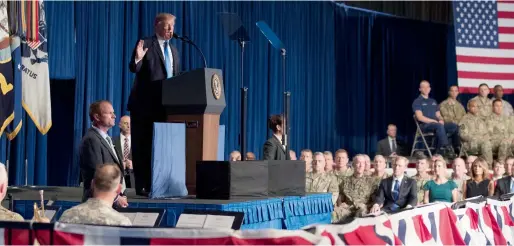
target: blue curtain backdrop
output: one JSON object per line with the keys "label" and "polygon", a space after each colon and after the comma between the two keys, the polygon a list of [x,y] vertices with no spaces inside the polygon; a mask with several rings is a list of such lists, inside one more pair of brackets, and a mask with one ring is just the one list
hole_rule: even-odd
{"label": "blue curtain backdrop", "polygon": [[[153,34],[153,19],[158,12],[169,12],[177,16],[175,32],[191,37],[205,53],[209,67],[223,69],[227,106],[221,117],[221,124],[226,125],[225,154],[238,147],[240,100],[240,46],[229,39],[220,24],[218,12],[237,12],[248,31],[252,41],[245,48],[244,74],[245,86],[249,87],[248,126],[248,149],[260,157],[263,143],[270,134],[266,127],[266,121],[269,115],[282,112],[282,66],[280,54],[271,47],[254,24],[263,19],[281,39],[287,50],[287,89],[292,92],[291,103],[291,147],[298,152],[303,148],[319,151],[346,148],[352,153],[375,153],[377,139],[384,138],[387,124],[398,124],[400,136],[411,140],[414,130],[410,105],[418,93],[417,89],[420,81],[427,78],[432,84],[432,96],[440,101],[445,98],[448,85],[456,83],[455,58],[452,26],[411,20],[353,8],[331,2],[234,2],[169,1],[149,2],[89,2],[45,2],[49,40],[49,63],[52,82],[53,126],[47,137],[42,137],[26,119],[23,132],[11,146],[11,161],[16,158],[15,171],[11,172],[11,183],[22,184],[24,180],[22,158],[29,161],[29,183],[55,185],[78,185],[79,173],[77,149],[81,138],[90,124],[87,113],[89,103],[99,99],[111,100],[118,118],[127,113],[126,104],[134,76],[128,70],[128,61],[138,38]],[[183,69],[188,70],[203,66],[200,56],[191,46],[174,41],[180,53]],[[0,161],[5,161],[9,148],[3,137],[0,141]],[[113,127],[111,134],[119,135],[119,127]]]}

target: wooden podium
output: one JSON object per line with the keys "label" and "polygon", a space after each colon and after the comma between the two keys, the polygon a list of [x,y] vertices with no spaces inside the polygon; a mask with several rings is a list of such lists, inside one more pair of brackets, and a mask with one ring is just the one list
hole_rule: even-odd
{"label": "wooden podium", "polygon": [[196,194],[196,161],[205,160],[217,160],[218,142],[220,115],[223,111],[226,105],[222,75],[221,69],[201,68],[180,75],[166,80],[162,82],[162,105],[165,109],[167,118],[167,122],[176,123],[184,123],[186,126],[186,184],[189,194]]}

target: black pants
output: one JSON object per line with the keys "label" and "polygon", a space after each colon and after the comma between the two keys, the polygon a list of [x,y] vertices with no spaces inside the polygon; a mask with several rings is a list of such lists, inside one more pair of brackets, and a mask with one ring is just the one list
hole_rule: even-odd
{"label": "black pants", "polygon": [[131,122],[132,154],[133,169],[134,173],[136,194],[143,195],[141,192],[143,188],[146,192],[151,192],[152,168],[151,164],[152,160],[153,132],[153,122],[163,122],[165,119],[165,115],[162,110],[158,111],[153,110],[152,112],[143,112],[135,111],[131,112]]}

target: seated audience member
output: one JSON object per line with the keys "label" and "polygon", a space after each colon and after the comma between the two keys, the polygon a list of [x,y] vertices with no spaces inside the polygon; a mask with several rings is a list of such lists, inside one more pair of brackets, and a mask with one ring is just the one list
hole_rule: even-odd
{"label": "seated audience member", "polygon": [[498,180],[504,177],[505,173],[505,165],[502,163],[498,161],[495,161],[493,166],[493,170],[492,179],[494,181]]}
{"label": "seated audience member", "polygon": [[363,154],[359,154],[354,157],[352,162],[354,171],[353,175],[344,179],[340,185],[339,196],[337,203],[332,214],[332,222],[339,222],[343,221],[349,217],[358,216],[358,217],[368,213],[368,209],[372,201],[372,196],[376,191],[378,187],[373,184],[371,177],[364,175],[365,164],[365,157]]}
{"label": "seated audience member", "polygon": [[338,181],[338,185],[339,183],[340,185],[344,178],[348,177],[352,175],[353,175],[353,170],[350,168],[348,168],[348,164],[349,160],[347,151],[343,149],[340,149],[336,151],[335,156],[335,166],[333,171],[332,172],[336,177]]}
{"label": "seated audience member", "polygon": [[392,124],[389,124],[387,130],[387,137],[381,140],[377,143],[377,151],[376,155],[381,155],[387,157],[394,157],[402,154],[402,144],[398,141],[396,136],[397,134],[397,129],[396,125]]}
{"label": "seated audience member", "polygon": [[459,194],[458,195],[458,201],[461,201],[463,198],[463,186],[465,186],[465,182],[471,178],[464,173],[466,173],[465,164],[464,160],[461,158],[457,158],[453,161],[452,166],[453,172],[450,179],[456,183]]}
{"label": "seated audience member", "polygon": [[488,130],[486,123],[483,119],[479,114],[477,104],[477,100],[470,100],[468,103],[468,108],[469,112],[463,117],[459,125],[460,129],[460,136],[462,143],[462,152],[469,153],[480,153],[489,164],[492,165],[493,158],[492,151],[492,146]]}
{"label": "seated audience member", "polygon": [[[2,202],[7,194],[8,188],[8,176],[5,165],[2,163],[0,163],[0,203]],[[19,214],[11,211],[7,209],[2,206],[0,206],[0,221],[24,221],[24,218]]]}
{"label": "seated audience member", "polygon": [[473,155],[469,155],[466,159],[466,172],[467,176],[470,176],[471,174],[471,168],[473,163],[478,157]]}
{"label": "seated audience member", "polygon": [[438,160],[443,160],[443,161],[445,160],[443,156],[439,154],[434,154],[430,160],[429,163],[429,169],[428,173],[433,176],[434,176],[435,165],[435,161]]}
{"label": "seated audience member", "polygon": [[334,175],[325,172],[325,168],[326,162],[323,153],[319,152],[314,153],[313,167],[312,172],[309,172],[306,176],[306,192],[325,192],[332,193],[332,200],[334,204],[337,200],[339,192],[339,189],[336,177]]}
{"label": "seated audience member", "polygon": [[122,225],[125,226],[131,226],[131,221],[126,217],[112,208],[113,202],[117,199],[121,189],[120,179],[122,174],[119,168],[114,164],[104,164],[97,167],[92,181],[93,193],[93,197],[88,199],[85,203],[75,206],[65,211],[58,221],[63,223],[84,224],[103,225],[116,226]]}
{"label": "seated audience member", "polygon": [[449,95],[447,99],[440,103],[440,112],[445,122],[450,122],[456,124],[458,124],[462,118],[466,113],[466,111],[462,104],[457,100],[458,94],[459,96],[459,89],[457,85],[454,85],[449,88],[449,92],[448,93]]}
{"label": "seated audience member", "polygon": [[432,160],[429,160],[426,156],[422,155],[420,157],[419,155],[416,164],[416,168],[417,174],[412,178],[416,181],[417,199],[419,205],[424,203],[424,192],[423,188],[426,183],[432,179],[432,176],[428,173],[429,163]]}
{"label": "seated audience member", "polygon": [[377,183],[377,185],[379,185],[381,180],[388,178],[390,175],[386,173],[385,168],[386,170],[386,160],[384,156],[380,155],[376,155],[374,159],[374,171],[372,175],[371,176],[375,178]]}
{"label": "seated audience member", "polygon": [[452,181],[447,179],[447,166],[445,161],[439,159],[435,161],[435,176],[433,180],[429,180],[424,186],[423,189],[425,190],[424,199],[424,203],[431,203],[436,201],[447,202],[456,202],[458,197],[457,185]]}
{"label": "seated audience member", "polygon": [[393,176],[385,179],[381,180],[376,198],[375,199],[375,203],[371,209],[371,213],[376,213],[381,209],[387,212],[393,212],[400,209],[413,207],[417,205],[417,198],[416,181],[405,176],[404,174],[408,164],[408,159],[399,155],[394,161],[393,168]]}
{"label": "seated audience member", "polygon": [[239,151],[235,150],[231,152],[230,155],[230,161],[241,161],[241,155]]}
{"label": "seated audience member", "polygon": [[371,161],[369,156],[365,154],[364,153],[365,163],[365,175],[369,176],[373,173],[371,169]]}
{"label": "seated audience member", "polygon": [[514,163],[514,156],[510,156],[506,158],[505,163],[505,172],[504,176],[511,176],[512,174],[512,167]]}
{"label": "seated audience member", "polygon": [[[490,115],[492,112],[492,102],[488,97],[488,95],[490,91],[489,86],[484,83],[479,85],[478,90],[479,88],[479,94],[475,97],[470,100],[470,101],[474,101],[477,103],[478,115],[482,120],[486,120]],[[469,106],[469,101],[468,104]]]}
{"label": "seated audience member", "polygon": [[326,163],[325,168],[325,170],[328,174],[328,172],[332,172],[334,163],[332,152],[328,151],[324,151],[326,152],[323,152],[325,159]]}
{"label": "seated audience member", "polygon": [[312,152],[310,149],[305,149],[301,151],[300,161],[301,160],[302,160],[306,162],[306,172],[311,172],[312,170],[312,163],[313,159]]}
{"label": "seated audience member", "polygon": [[501,100],[502,101],[502,105],[503,111],[502,109],[502,114],[506,116],[514,116],[514,110],[512,106],[508,101],[504,100],[503,99],[503,87],[500,85],[496,85],[494,88],[494,96],[495,97],[491,98],[491,101],[497,100]]}
{"label": "seated audience member", "polygon": [[246,161],[255,160],[256,160],[256,157],[254,153],[252,152],[247,152],[245,158]]}
{"label": "seated audience member", "polygon": [[471,174],[471,179],[466,182],[463,188],[464,199],[470,198],[478,196],[488,197],[494,193],[494,185],[488,177],[489,170],[488,172],[487,162],[482,158],[478,158],[472,163]]}
{"label": "seated audience member", "polygon": [[265,142],[263,149],[263,160],[286,160],[290,158],[286,154],[286,149],[284,145],[282,140],[284,123],[282,115],[272,115],[268,121],[268,125],[269,129],[273,132],[273,136]]}
{"label": "seated audience member", "polygon": [[[493,154],[497,153],[498,160],[505,160],[509,153],[512,142],[514,140],[511,136],[511,129],[510,124],[511,122],[508,116],[502,115],[502,101],[498,99],[493,101],[493,113],[487,118],[485,122],[488,129],[488,133],[492,147]],[[488,164],[492,167],[493,162]]]}
{"label": "seated audience member", "polygon": [[[436,152],[451,157],[455,156],[454,149],[457,149],[460,145],[460,139],[458,138],[459,128],[455,123],[445,122],[443,118],[440,114],[438,103],[433,99],[428,97],[431,89],[428,81],[424,80],[420,83],[420,96],[414,100],[412,106],[416,119],[420,123],[420,127],[423,132],[430,132],[435,131],[437,142]],[[453,147],[452,149],[448,139],[448,134],[453,141]]]}
{"label": "seated audience member", "polygon": [[510,170],[511,174],[510,176],[506,176],[498,180],[497,180],[495,188],[494,195],[495,197],[499,198],[503,195],[507,194],[514,193],[514,165],[513,165]]}
{"label": "seated audience member", "polygon": [[296,154],[295,151],[291,150],[289,150],[290,160],[297,160]]}

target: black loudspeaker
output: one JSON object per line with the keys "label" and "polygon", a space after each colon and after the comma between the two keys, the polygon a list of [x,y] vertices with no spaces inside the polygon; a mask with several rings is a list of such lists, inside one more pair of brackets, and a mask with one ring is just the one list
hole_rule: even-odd
{"label": "black loudspeaker", "polygon": [[303,196],[306,194],[305,190],[306,180],[305,161],[296,160],[298,161],[273,160],[275,161],[268,161],[268,165],[269,181],[268,185],[269,189],[269,196]]}
{"label": "black loudspeaker", "polygon": [[238,161],[234,162],[224,161],[197,161],[196,168],[196,195],[197,199],[210,199],[227,200],[233,198],[243,198],[254,197],[252,198],[268,197],[268,163],[265,161]]}

